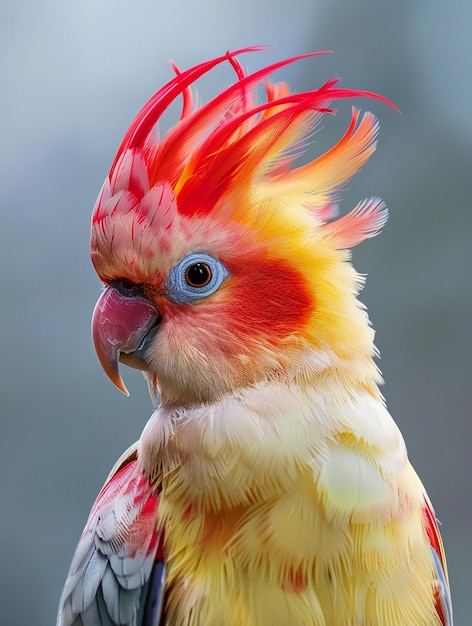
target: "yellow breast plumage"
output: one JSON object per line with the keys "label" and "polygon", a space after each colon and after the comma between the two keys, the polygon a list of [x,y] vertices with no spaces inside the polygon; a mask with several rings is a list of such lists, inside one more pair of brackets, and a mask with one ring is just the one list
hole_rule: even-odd
{"label": "yellow breast plumage", "polygon": [[212,406],[189,410],[162,408],[153,415],[140,440],[139,456],[145,473],[158,472],[162,487],[159,521],[166,533],[169,573],[168,624],[317,625],[440,625],[433,594],[434,564],[423,521],[424,490],[407,459],[403,438],[380,400],[366,391],[354,392],[349,400],[342,401],[334,388],[327,394],[294,384],[276,382],[233,395]]}

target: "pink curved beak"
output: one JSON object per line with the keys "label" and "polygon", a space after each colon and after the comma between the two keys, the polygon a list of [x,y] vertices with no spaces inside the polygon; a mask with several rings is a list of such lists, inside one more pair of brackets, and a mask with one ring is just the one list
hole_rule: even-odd
{"label": "pink curved beak", "polygon": [[154,334],[150,332],[152,328],[156,329],[161,319],[161,315],[155,306],[142,295],[125,296],[113,286],[109,285],[104,291],[97,302],[92,317],[92,336],[95,349],[99,362],[112,383],[126,395],[129,393],[121,377],[118,365],[120,358],[133,368],[146,370],[146,365],[142,358],[145,350]]}

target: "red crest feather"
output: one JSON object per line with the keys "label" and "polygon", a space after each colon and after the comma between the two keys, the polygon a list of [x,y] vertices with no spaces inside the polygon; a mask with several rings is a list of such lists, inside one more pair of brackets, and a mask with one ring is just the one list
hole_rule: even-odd
{"label": "red crest feather", "polygon": [[[338,79],[331,79],[315,90],[291,94],[284,83],[275,84],[263,82],[275,71],[296,61],[322,53],[305,54],[280,61],[247,75],[238,59],[239,55],[261,49],[254,47],[230,52],[181,72],[174,66],[176,76],[154,94],[137,115],[120,145],[109,174],[110,187],[105,186],[94,213],[94,223],[111,210],[103,208],[110,197],[120,192],[127,194],[120,205],[134,211],[147,190],[168,185],[177,200],[177,210],[181,216],[209,215],[230,190],[247,188],[255,181],[273,184],[273,194],[285,193],[296,198],[316,212],[320,225],[329,212],[325,208],[334,201],[336,190],[357,171],[374,150],[377,125],[374,117],[367,113],[357,127],[359,113],[354,111],[351,125],[345,135],[335,147],[311,163],[294,169],[289,167],[294,157],[290,153],[312,129],[317,116],[323,113],[332,113],[331,102],[338,99],[367,96],[389,103],[386,98],[370,92],[340,88]],[[348,216],[326,226],[326,235],[334,237],[340,247],[348,247],[375,233],[387,216],[382,204],[375,201],[360,205]],[[223,62],[229,62],[236,74],[237,81],[206,103],[199,106],[192,99],[191,86],[200,78]],[[179,120],[160,140],[153,132],[164,111],[180,96],[184,100]],[[267,101],[258,104],[255,91],[263,83]]]}

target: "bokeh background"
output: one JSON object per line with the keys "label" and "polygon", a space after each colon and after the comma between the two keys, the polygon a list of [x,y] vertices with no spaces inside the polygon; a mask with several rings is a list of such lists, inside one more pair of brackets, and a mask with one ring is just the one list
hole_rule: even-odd
{"label": "bokeh background", "polygon": [[[392,212],[383,234],[354,251],[356,267],[370,275],[363,296],[376,330],[389,407],[405,435],[412,460],[427,487],[441,521],[448,554],[457,625],[470,624],[471,505],[471,290],[472,250],[471,239],[472,127],[471,38],[472,4],[464,0],[317,0],[240,0],[159,2],[155,0],[83,0],[79,2],[8,0],[0,4],[0,254],[1,280],[0,303],[0,398],[0,623],[6,626],[54,625],[57,604],[70,559],[96,493],[118,454],[136,438],[153,409],[140,373],[124,372],[132,398],[125,398],[109,384],[96,361],[89,335],[89,319],[100,288],[88,258],[89,222],[92,206],[124,131],[145,100],[172,75],[167,59],[171,58],[183,68],[230,49],[257,44],[274,44],[269,51],[244,57],[245,66],[253,70],[285,56],[329,48],[336,53],[302,62],[278,74],[298,89],[316,86],[335,73],[341,75],[345,86],[374,90],[392,99],[402,111],[401,115],[379,102],[356,102],[377,112],[382,126],[378,152],[344,193],[346,210],[368,195],[382,195]],[[314,148],[335,141],[344,129],[351,105],[341,103],[339,117],[327,120]],[[223,69],[203,85],[203,97],[233,80],[230,69]]]}

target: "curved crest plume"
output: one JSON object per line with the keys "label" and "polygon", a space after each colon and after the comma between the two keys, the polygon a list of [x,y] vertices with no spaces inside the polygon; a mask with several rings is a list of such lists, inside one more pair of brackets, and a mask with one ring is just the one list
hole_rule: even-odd
{"label": "curved crest plume", "polygon": [[[339,79],[330,79],[317,89],[291,94],[286,84],[265,82],[268,77],[277,70],[301,59],[323,53],[310,53],[283,60],[250,74],[246,73],[238,58],[241,54],[262,49],[254,47],[230,52],[181,72],[173,65],[176,76],[154,94],[138,114],[123,138],[94,211],[93,224],[99,222],[107,213],[141,211],[140,202],[153,187],[160,190],[156,197],[162,197],[162,188],[172,190],[176,209],[181,216],[207,215],[216,210],[230,193],[240,193],[257,185],[264,197],[286,197],[296,206],[308,208],[316,217],[326,236],[333,239],[338,247],[350,247],[375,234],[385,222],[387,213],[383,204],[377,198],[360,203],[352,212],[340,219],[327,223],[334,215],[333,204],[342,185],[346,183],[365,162],[375,149],[378,125],[374,116],[367,112],[360,120],[358,111],[353,108],[352,121],[344,136],[332,149],[306,165],[291,167],[297,151],[313,128],[318,117],[324,113],[334,113],[331,104],[334,100],[363,96],[371,97],[391,104],[386,98],[366,91],[339,88]],[[225,61],[230,63],[238,80],[206,103],[199,105],[194,102],[191,87],[200,78]],[[182,96],[182,109],[179,121],[161,139],[153,132],[165,109]],[[265,87],[266,100],[259,104],[255,93],[260,85]],[[154,211],[165,211],[166,207],[155,206]]]}

